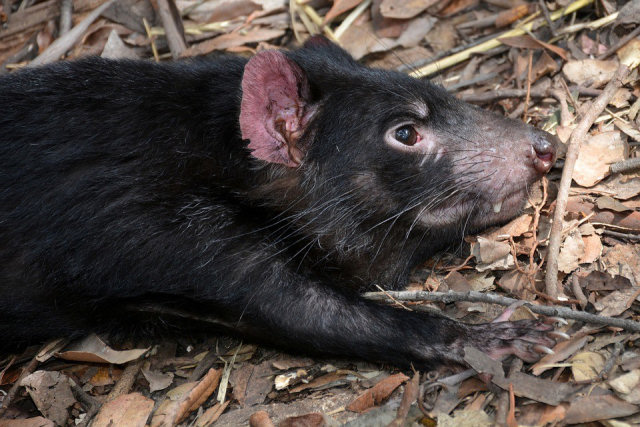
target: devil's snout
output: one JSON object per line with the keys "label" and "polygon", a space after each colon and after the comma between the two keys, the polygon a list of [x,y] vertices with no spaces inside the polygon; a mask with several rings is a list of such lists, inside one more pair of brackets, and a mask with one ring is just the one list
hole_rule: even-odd
{"label": "devil's snout", "polygon": [[557,137],[546,132],[535,129],[533,132],[532,139],[531,152],[533,160],[533,166],[536,171],[541,174],[545,174],[549,172],[553,165],[556,159],[556,149],[558,142]]}

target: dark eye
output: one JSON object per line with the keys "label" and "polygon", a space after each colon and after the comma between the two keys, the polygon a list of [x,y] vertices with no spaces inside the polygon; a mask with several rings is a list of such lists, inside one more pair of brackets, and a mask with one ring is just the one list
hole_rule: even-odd
{"label": "dark eye", "polygon": [[395,130],[394,136],[397,141],[401,143],[409,146],[413,146],[418,140],[418,133],[412,125],[404,125]]}

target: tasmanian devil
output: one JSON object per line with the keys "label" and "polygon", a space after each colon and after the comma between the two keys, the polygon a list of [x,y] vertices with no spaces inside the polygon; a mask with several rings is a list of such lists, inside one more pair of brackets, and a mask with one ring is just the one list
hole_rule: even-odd
{"label": "tasmanian devil", "polygon": [[[234,56],[163,64],[90,58],[26,69],[0,78],[0,339],[5,350],[59,336],[79,337],[92,331],[110,332],[137,327],[184,325],[156,307],[212,318],[254,340],[311,352],[425,367],[462,362],[463,347],[470,344],[496,357],[513,353],[527,360],[536,358],[536,345],[549,346],[554,342],[545,323],[535,321],[465,324],[443,317],[384,306],[361,298],[359,293],[376,285],[393,290],[405,285],[412,268],[463,234],[511,219],[522,208],[531,184],[550,169],[555,157],[554,136],[462,102],[435,85],[395,72],[363,67],[337,46],[316,36],[297,51],[264,50],[248,60]],[[152,314],[140,307],[155,306]]]}

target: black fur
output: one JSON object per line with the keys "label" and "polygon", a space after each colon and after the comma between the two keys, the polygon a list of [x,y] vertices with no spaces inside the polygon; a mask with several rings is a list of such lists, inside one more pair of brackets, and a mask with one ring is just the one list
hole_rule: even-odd
{"label": "black fur", "polygon": [[[463,345],[471,344],[490,352],[523,346],[526,341],[549,342],[537,323],[516,324],[497,333],[488,325],[469,326],[444,318],[387,307],[359,298],[358,292],[376,285],[395,289],[405,284],[410,270],[446,244],[460,239],[464,232],[500,222],[520,208],[500,216],[491,212],[491,189],[513,184],[521,205],[526,187],[538,177],[527,156],[538,131],[487,113],[451,98],[444,90],[398,73],[363,68],[335,45],[318,44],[287,54],[306,72],[318,110],[303,137],[306,155],[299,169],[253,159],[238,128],[244,59],[233,57],[166,64],[93,58],[28,69],[0,78],[0,344],[5,350],[59,336],[79,337],[90,332],[112,332],[139,323],[139,309],[149,303],[212,318],[252,338],[285,347],[418,366],[461,362]],[[382,142],[386,129],[409,116],[433,131],[446,154],[438,160],[393,150]],[[511,151],[523,164],[521,176],[506,176],[482,155],[496,147],[498,161]],[[414,103],[426,104],[428,117],[415,117]],[[155,321],[174,322],[169,315]]]}

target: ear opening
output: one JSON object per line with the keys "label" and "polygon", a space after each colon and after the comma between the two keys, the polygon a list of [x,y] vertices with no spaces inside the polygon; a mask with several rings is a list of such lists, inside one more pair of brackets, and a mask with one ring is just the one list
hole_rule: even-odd
{"label": "ear opening", "polygon": [[270,50],[258,53],[246,63],[242,83],[242,100],[239,120],[242,138],[250,141],[248,147],[254,157],[267,162],[283,164],[290,167],[298,167],[303,160],[304,152],[299,141],[309,123],[314,110],[310,103],[310,88],[306,76],[300,67],[281,51]]}

